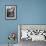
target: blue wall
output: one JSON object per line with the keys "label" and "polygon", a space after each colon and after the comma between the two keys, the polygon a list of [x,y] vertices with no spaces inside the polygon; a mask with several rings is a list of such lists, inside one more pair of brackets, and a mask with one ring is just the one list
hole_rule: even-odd
{"label": "blue wall", "polygon": [[[46,24],[46,0],[0,0],[0,45],[2,43],[3,44],[7,43],[6,44],[8,43],[8,39],[7,38],[9,33],[12,32],[16,32],[17,33],[18,32],[17,25],[20,24]],[[5,20],[5,5],[9,5],[10,4],[14,5],[14,3],[17,7],[17,19],[15,20]],[[16,38],[16,42],[17,44],[17,40]]]}

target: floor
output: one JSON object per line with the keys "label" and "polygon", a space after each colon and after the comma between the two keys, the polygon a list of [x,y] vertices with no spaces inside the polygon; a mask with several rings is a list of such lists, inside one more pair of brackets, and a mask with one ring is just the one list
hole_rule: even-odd
{"label": "floor", "polygon": [[[46,46],[46,42],[44,41],[36,41],[32,42],[31,40],[25,41],[26,40],[21,40],[19,44],[20,45],[16,44],[12,45],[15,46]],[[8,44],[0,44],[0,46],[8,46]],[[10,46],[11,46],[11,45],[10,44]]]}
{"label": "floor", "polygon": [[[0,46],[8,46],[8,44],[0,44]],[[9,45],[12,46],[18,46],[18,44],[13,44],[15,45]]]}
{"label": "floor", "polygon": [[20,45],[21,46],[46,46],[46,42],[44,41],[36,41],[32,42],[31,40],[25,41],[26,40],[21,40]]}

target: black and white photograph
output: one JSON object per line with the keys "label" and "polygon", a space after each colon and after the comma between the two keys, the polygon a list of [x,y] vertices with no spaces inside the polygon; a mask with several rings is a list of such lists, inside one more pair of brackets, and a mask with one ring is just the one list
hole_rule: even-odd
{"label": "black and white photograph", "polygon": [[6,18],[7,19],[16,19],[16,5],[7,5],[5,6],[6,12],[5,10]]}

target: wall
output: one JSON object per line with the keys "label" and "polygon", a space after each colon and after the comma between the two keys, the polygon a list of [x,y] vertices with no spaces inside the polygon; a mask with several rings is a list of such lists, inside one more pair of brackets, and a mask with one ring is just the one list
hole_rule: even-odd
{"label": "wall", "polygon": [[[14,32],[15,30],[16,34],[18,32],[17,27],[18,24],[46,24],[46,0],[0,0],[0,44],[7,44],[8,42],[7,35],[8,37],[9,32]],[[17,19],[15,20],[5,20],[5,5],[9,5],[10,4],[15,4],[17,7]],[[17,44],[17,39],[16,42]]]}

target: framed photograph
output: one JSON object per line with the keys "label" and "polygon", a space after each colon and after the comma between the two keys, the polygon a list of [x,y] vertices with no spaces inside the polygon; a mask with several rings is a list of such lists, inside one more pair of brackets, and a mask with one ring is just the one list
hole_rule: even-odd
{"label": "framed photograph", "polygon": [[[18,42],[19,42],[24,43],[25,39],[27,42],[27,40],[30,41],[28,40],[33,41],[46,41],[46,24],[19,24],[18,27]],[[22,45],[24,46],[25,44]],[[22,42],[22,41],[23,41],[23,42]]]}
{"label": "framed photograph", "polygon": [[16,5],[5,5],[5,18],[8,19],[12,20],[13,18],[13,20],[16,19]]}

